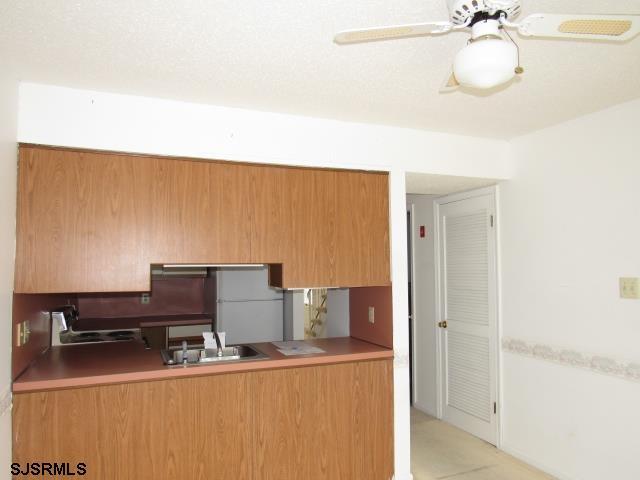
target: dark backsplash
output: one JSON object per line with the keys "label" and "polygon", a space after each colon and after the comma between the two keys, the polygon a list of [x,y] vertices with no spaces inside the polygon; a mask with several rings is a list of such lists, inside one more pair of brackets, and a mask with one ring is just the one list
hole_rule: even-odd
{"label": "dark backsplash", "polygon": [[141,294],[126,293],[112,294],[82,294],[78,296],[78,306],[80,314],[80,319],[97,318],[106,319],[111,318],[161,316],[170,315],[198,314],[205,313],[205,278],[162,278],[153,280],[148,304],[141,303]]}

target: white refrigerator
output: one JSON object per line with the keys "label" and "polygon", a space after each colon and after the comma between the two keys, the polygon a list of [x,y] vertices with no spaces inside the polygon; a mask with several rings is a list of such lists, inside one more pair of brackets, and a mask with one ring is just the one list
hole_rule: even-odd
{"label": "white refrigerator", "polygon": [[267,267],[259,268],[225,268],[217,270],[216,274],[217,296],[217,324],[219,332],[225,332],[227,344],[239,344],[276,341],[282,341],[284,333],[283,322],[283,291],[269,287]]}

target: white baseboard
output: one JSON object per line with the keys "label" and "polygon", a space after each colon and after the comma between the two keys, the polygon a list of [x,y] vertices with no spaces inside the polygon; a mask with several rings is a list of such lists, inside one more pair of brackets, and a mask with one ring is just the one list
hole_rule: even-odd
{"label": "white baseboard", "polygon": [[503,443],[500,449],[506,453],[527,464],[540,470],[545,473],[554,477],[559,480],[577,480],[563,472],[560,472],[548,466],[509,446]]}

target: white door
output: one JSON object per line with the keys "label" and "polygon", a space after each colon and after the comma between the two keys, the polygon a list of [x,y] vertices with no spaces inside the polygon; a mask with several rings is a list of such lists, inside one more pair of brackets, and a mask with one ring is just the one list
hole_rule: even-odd
{"label": "white door", "polygon": [[439,258],[439,328],[440,404],[442,419],[492,444],[496,445],[497,433],[496,403],[497,393],[497,340],[495,206],[495,196],[492,189],[489,194],[466,198],[459,195],[438,200]]}

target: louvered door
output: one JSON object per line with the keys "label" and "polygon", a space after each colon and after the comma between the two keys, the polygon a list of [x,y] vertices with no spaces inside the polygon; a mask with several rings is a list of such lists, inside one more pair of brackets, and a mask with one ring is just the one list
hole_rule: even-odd
{"label": "louvered door", "polygon": [[445,203],[446,199],[439,203],[440,284],[441,299],[440,306],[440,361],[442,386],[440,398],[443,419],[491,443],[496,444],[497,426],[494,404],[496,400],[496,287],[494,209],[494,195],[486,195]]}

